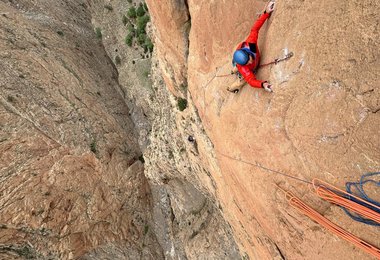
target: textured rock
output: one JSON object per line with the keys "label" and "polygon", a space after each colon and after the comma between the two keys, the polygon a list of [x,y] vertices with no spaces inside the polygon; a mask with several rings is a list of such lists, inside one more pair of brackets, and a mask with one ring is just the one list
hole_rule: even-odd
{"label": "textured rock", "polygon": [[[277,3],[277,9],[262,29],[259,43],[262,53],[262,61],[266,62],[292,50],[295,55],[291,60],[261,70],[257,77],[268,80],[274,84],[274,94],[269,94],[246,86],[239,95],[232,95],[224,90],[234,80],[228,77],[216,78],[216,74],[227,74],[230,70],[231,50],[247,35],[252,24],[264,7],[266,2],[238,1],[188,1],[191,24],[187,64],[181,64],[182,59],[177,60],[177,67],[188,67],[188,101],[198,112],[205,130],[211,142],[200,142],[204,137],[196,124],[192,124],[187,112],[182,117],[190,122],[187,129],[192,129],[196,140],[199,154],[198,167],[193,176],[201,176],[205,172],[209,172],[209,179],[201,190],[220,202],[224,215],[233,227],[235,237],[245,252],[253,259],[289,258],[293,259],[316,258],[330,259],[343,258],[369,258],[366,254],[332,235],[288,206],[283,194],[276,189],[276,184],[295,192],[327,217],[353,233],[380,247],[376,228],[365,226],[352,221],[338,208],[325,204],[312,195],[305,185],[242,162],[259,163],[264,166],[304,179],[321,178],[342,188],[346,181],[358,180],[363,173],[378,170],[380,166],[379,119],[380,95],[377,87],[379,71],[378,15],[379,3],[371,0],[343,2],[327,1],[304,1],[292,0]],[[185,18],[173,16],[180,1],[147,1],[152,13],[157,38],[163,43],[157,46],[160,61],[165,73],[172,71],[172,75],[164,77],[169,86],[176,85],[176,79],[183,74],[170,70],[165,61],[175,39],[181,39],[183,35],[180,28]],[[165,41],[163,34],[170,35]],[[181,40],[177,46],[184,46]]]}
{"label": "textured rock", "polygon": [[[155,60],[153,68],[155,83],[153,87],[148,72],[151,60],[139,47],[126,48],[124,40],[128,28],[122,24],[122,18],[131,5],[124,1],[62,1],[54,2],[40,0],[36,1],[1,2],[1,40],[0,139],[1,212],[0,223],[0,258],[79,259],[135,259],[190,258],[237,259],[239,253],[229,227],[209,192],[215,193],[214,186],[198,157],[197,143],[208,142],[207,135],[191,143],[187,141],[187,136],[203,130],[194,108],[189,113],[197,127],[192,129],[190,123],[180,119],[185,115],[177,110],[177,100],[166,90]],[[185,74],[181,74],[171,91],[186,91]],[[147,165],[146,173],[152,185],[152,191],[145,177],[140,148],[145,151]],[[186,58],[184,45],[182,49],[168,58],[172,62],[179,57]],[[96,39],[94,28],[100,28],[103,39]],[[185,73],[184,67],[175,67],[177,73]],[[151,141],[147,137],[152,127]]]}
{"label": "textured rock", "polygon": [[191,25],[187,0],[170,0],[163,2],[146,1],[149,5],[149,9],[153,19],[153,22],[158,29],[155,33],[155,45],[157,50],[159,62],[163,78],[170,92],[176,96],[179,96],[181,91],[184,86],[187,86],[187,61],[189,40],[188,35]]}
{"label": "textured rock", "polygon": [[[144,152],[145,163],[145,173],[152,187],[153,203],[153,215],[154,223],[149,230],[155,233],[167,259],[197,259],[201,258],[214,259],[234,259],[239,258],[239,252],[231,233],[231,229],[220,212],[213,197],[208,194],[213,188],[208,172],[202,168],[203,163],[198,158],[197,142],[208,141],[204,133],[198,116],[194,110],[189,111],[188,115],[178,110],[177,99],[169,92],[174,92],[184,96],[186,92],[186,84],[179,83],[184,80],[183,75],[175,78],[179,80],[173,84],[176,89],[167,86],[162,82],[166,75],[158,69],[159,65],[156,54],[152,60],[152,70],[149,74],[148,81],[142,79],[139,75],[144,68],[143,63],[151,60],[134,59],[143,50],[137,45],[127,48],[124,41],[125,36],[128,32],[127,27],[121,25],[122,17],[130,7],[137,3],[128,4],[124,1],[112,1],[113,12],[104,9],[100,0],[92,6],[93,14],[93,23],[102,28],[103,43],[110,58],[118,54],[121,58],[121,64],[117,65],[119,80],[124,97],[131,108],[131,114],[140,138],[139,144]],[[167,54],[169,59],[175,64],[179,57],[185,57],[186,46],[181,45],[183,52],[171,52]],[[188,136],[197,134],[197,130],[202,132],[194,143],[187,141]],[[150,136],[148,146],[142,141],[146,136],[147,132]],[[182,35],[182,44],[186,43],[187,35]],[[155,46],[159,45],[159,39],[155,38]],[[177,71],[184,71],[182,67],[177,67]],[[181,33],[185,33],[182,28],[177,28]],[[191,124],[197,124],[196,128],[192,128]],[[190,123],[184,118],[190,118]],[[205,183],[210,188],[206,190]],[[154,85],[147,86],[149,82]],[[170,37],[169,33],[164,37]],[[201,135],[205,137],[203,141]]]}
{"label": "textured rock", "polygon": [[92,28],[89,7],[84,1],[40,1],[0,1],[0,50],[0,167],[1,189],[0,210],[0,259],[7,259],[20,257],[27,258],[33,257],[55,259],[104,259],[104,255],[112,259],[125,257],[151,259],[162,258],[162,252],[153,232],[150,214],[151,202],[150,188],[143,173],[143,165],[138,159],[141,154],[133,124],[128,115],[129,110],[120,94],[121,90],[117,81],[117,73]]}
{"label": "textured rock", "polygon": [[[182,112],[178,111],[177,101],[165,87],[161,75],[157,69],[153,69],[153,75],[154,89],[157,89],[156,98],[151,106],[157,116],[152,125],[151,142],[144,155],[146,161],[145,172],[152,186],[154,204],[153,215],[157,237],[164,251],[165,257],[169,259],[238,259],[240,254],[232,234],[231,228],[226,222],[215,200],[215,187],[211,180],[202,160],[199,156],[198,143],[209,142],[203,130],[196,112],[193,108],[189,108]],[[193,142],[188,141],[189,135],[198,135],[197,139]]]}
{"label": "textured rock", "polygon": [[[343,188],[344,182],[358,179],[363,172],[378,170],[380,165],[378,76],[379,70],[378,17],[379,3],[370,0],[345,2],[292,0],[277,3],[277,9],[262,29],[260,43],[264,63],[290,50],[296,55],[289,61],[261,70],[258,76],[274,83],[274,95],[246,86],[238,96],[224,91],[234,79],[214,76],[230,72],[231,50],[246,36],[254,20],[266,4],[262,1],[147,1],[152,17],[156,57],[142,56],[140,48],[126,48],[124,42],[127,31],[121,20],[130,5],[125,1],[50,1],[44,0],[18,1],[10,0],[0,2],[0,179],[0,258],[113,259],[238,259],[240,254],[244,259],[367,258],[365,254],[329,233],[288,206],[275,184],[295,192],[325,216],[366,240],[380,247],[377,230],[351,221],[338,208],[321,202],[302,184],[243,162],[256,163],[303,179],[322,178]],[[178,109],[178,95],[186,99],[188,104],[184,112]],[[96,39],[93,27],[101,27],[103,39]],[[145,167],[143,166],[140,149],[144,151]],[[121,62],[114,65],[117,55]],[[146,73],[152,63],[152,73]]]}

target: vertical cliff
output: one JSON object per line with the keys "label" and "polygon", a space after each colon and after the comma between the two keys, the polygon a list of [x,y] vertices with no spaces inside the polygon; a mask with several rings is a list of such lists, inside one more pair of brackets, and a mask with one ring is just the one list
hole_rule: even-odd
{"label": "vertical cliff", "polygon": [[[348,180],[358,180],[363,173],[378,170],[380,165],[379,117],[380,97],[378,83],[379,67],[379,21],[375,10],[379,10],[379,3],[370,0],[345,2],[325,1],[278,1],[276,10],[261,30],[259,44],[262,54],[262,61],[266,62],[292,51],[295,55],[291,60],[259,70],[258,78],[269,80],[274,86],[274,93],[270,94],[247,86],[236,96],[224,90],[234,81],[233,77],[214,77],[229,73],[232,50],[248,33],[254,21],[266,6],[264,1],[163,1],[158,2],[149,0],[148,5],[151,11],[160,64],[165,74],[164,80],[169,89],[178,89],[181,83],[178,79],[187,74],[188,87],[185,92],[190,106],[176,121],[179,126],[184,120],[186,127],[197,140],[197,169],[192,180],[200,185],[199,189],[219,203],[224,216],[231,224],[241,249],[254,259],[289,258],[296,259],[320,257],[324,259],[369,257],[344,241],[340,240],[294,210],[289,208],[284,197],[275,184],[297,193],[312,206],[333,221],[373,244],[379,246],[376,228],[361,225],[351,220],[338,208],[323,203],[310,193],[307,185],[269,172],[253,165],[259,165],[303,179],[321,178],[342,188]],[[189,39],[184,32],[185,24],[191,24]],[[199,115],[200,121],[191,121],[192,115]],[[184,95],[171,91],[175,95]]]}
{"label": "vertical cliff", "polygon": [[[261,29],[259,45],[264,63],[292,51],[295,55],[289,60],[260,70],[257,77],[273,83],[274,94],[245,86],[239,94],[231,94],[225,90],[234,80],[233,76],[216,77],[230,73],[232,50],[246,35],[265,5],[264,1],[147,0],[151,21],[142,31],[154,40],[154,53],[145,50],[138,37],[128,42],[128,34],[138,29],[138,20],[128,14],[133,7],[143,6],[140,0],[84,0],[80,1],[4,0],[0,5],[0,258],[75,259],[310,259],[367,259],[367,255],[329,233],[288,206],[280,187],[294,192],[329,219],[374,245],[379,246],[378,229],[353,222],[338,208],[322,202],[312,194],[304,183],[273,173],[282,172],[303,180],[320,178],[343,188],[345,181],[355,181],[366,171],[378,171],[380,166],[380,144],[379,43],[378,1],[369,0],[348,2],[293,0],[277,2],[275,12]],[[372,186],[371,195],[378,196]]]}
{"label": "vertical cliff", "polygon": [[88,1],[0,1],[0,8],[0,193],[0,259],[126,259],[159,259],[163,257],[163,252],[154,234],[151,215],[152,203],[151,191],[145,176],[136,131],[118,81],[118,75],[91,23],[91,7]]}
{"label": "vertical cliff", "polygon": [[[108,55],[114,59],[118,56],[121,58],[120,64],[116,64],[120,86],[125,100],[131,109],[130,113],[139,135],[139,143],[144,155],[144,172],[151,187],[153,204],[152,218],[154,222],[150,229],[155,234],[166,259],[197,259],[201,258],[222,259],[239,259],[239,252],[230,227],[221,213],[214,195],[216,186],[209,177],[210,174],[199,156],[198,143],[202,149],[211,146],[195,109],[190,107],[184,111],[179,111],[178,100],[173,94],[187,98],[186,65],[188,46],[189,19],[187,6],[184,2],[178,3],[172,11],[175,18],[170,20],[171,26],[162,34],[163,40],[156,36],[157,31],[148,24],[147,31],[154,39],[154,55],[148,58],[136,41],[130,48],[125,45],[125,36],[128,32],[128,25],[122,25],[123,16],[133,7],[139,6],[139,2],[113,1],[92,1],[92,22],[102,29],[103,38],[102,42]],[[147,77],[141,77],[139,74],[146,69],[145,65],[150,63],[152,68]],[[160,5],[157,9],[149,8],[149,12],[153,20],[153,15],[165,7]],[[166,44],[170,50],[164,53],[160,52]],[[197,135],[196,140],[189,142],[188,137]],[[174,39],[171,30],[178,32],[178,37]],[[106,5],[112,5],[112,11],[106,9]],[[164,84],[169,80],[174,80],[173,84]]]}
{"label": "vertical cliff", "polygon": [[[0,258],[11,259],[27,258],[48,259],[180,259],[190,258],[237,259],[239,253],[230,228],[223,217],[213,194],[216,188],[199,158],[198,144],[209,143],[195,110],[187,109],[191,123],[184,119],[185,112],[178,111],[177,101],[171,93],[186,93],[186,62],[188,47],[189,18],[187,6],[183,3],[177,18],[184,17],[177,29],[182,35],[172,43],[173,50],[167,58],[168,64],[180,59],[182,66],[174,66],[164,73],[158,67],[167,67],[162,54],[153,57],[134,41],[129,47],[124,40],[132,23],[126,15],[130,9],[140,5],[140,1],[44,1],[8,1],[0,2],[1,57],[0,72],[0,175],[1,179],[0,222]],[[162,78],[170,79],[173,74],[175,82],[169,92]],[[197,134],[197,140],[188,142],[188,136]],[[176,47],[177,40],[182,42],[180,47]]]}

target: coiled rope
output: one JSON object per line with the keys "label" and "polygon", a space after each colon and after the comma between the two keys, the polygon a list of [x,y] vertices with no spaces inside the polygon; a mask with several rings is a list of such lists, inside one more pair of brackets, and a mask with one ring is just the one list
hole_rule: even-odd
{"label": "coiled rope", "polygon": [[380,259],[380,249],[361,239],[342,228],[329,220],[320,214],[297,197],[290,192],[286,192],[286,197],[290,205],[298,210],[307,216],[333,233],[345,240],[353,244],[359,248],[379,259]]}
{"label": "coiled rope", "polygon": [[[307,184],[314,189],[317,196],[331,203],[339,206],[354,219],[367,224],[380,226],[380,207],[376,201],[368,197],[363,188],[363,184],[370,182],[376,183],[379,187],[380,183],[373,180],[365,180],[365,178],[376,175],[380,173],[370,173],[363,175],[358,183],[349,182],[346,184],[347,192],[340,189],[332,185],[318,179],[313,179],[312,182],[277,171],[263,166],[257,163],[253,163],[239,159],[234,158],[219,152],[217,152],[221,155],[230,159],[260,168],[272,173],[278,174]],[[380,260],[380,249],[354,235],[327,219],[290,192],[286,192],[277,185],[284,192],[289,204],[334,234],[347,241],[353,244],[364,251]],[[361,197],[353,195],[351,189],[352,186],[358,189]]]}
{"label": "coiled rope", "polygon": [[[372,173],[368,173],[363,175],[360,180],[359,182],[347,182],[346,185],[346,189],[347,193],[352,194],[353,194],[352,188],[355,188],[359,197],[365,200],[364,205],[362,201],[363,200],[358,200],[352,196],[348,196],[349,199],[354,201],[371,209],[380,214],[380,203],[369,197],[366,193],[364,189],[364,185],[367,183],[373,183],[377,186],[380,187],[380,181],[376,181],[372,179],[368,179],[366,178],[372,177],[378,175],[380,176],[380,172],[374,172]],[[342,209],[346,212],[346,214],[356,221],[375,226],[380,226],[380,223],[377,223],[370,219],[363,218],[357,214],[354,214],[345,208]]]}
{"label": "coiled rope", "polygon": [[[370,199],[364,191],[363,185],[368,182],[375,182],[380,188],[380,183],[373,180],[365,180],[366,177],[372,176],[380,174],[380,172],[376,173],[369,173],[362,176],[359,183],[348,182],[346,185],[348,187],[346,192],[328,183],[318,179],[313,179],[312,182],[263,166],[256,162],[252,163],[244,160],[235,158],[220,152],[217,153],[232,160],[238,161],[270,172],[276,174],[281,175],[287,178],[290,178],[303,183],[310,184],[314,189],[317,196],[329,202],[337,205],[343,208],[343,209],[349,216],[353,216],[353,219],[369,225],[380,226],[380,203],[374,200]],[[360,192],[360,197],[354,195],[351,191],[351,186],[356,187]]]}
{"label": "coiled rope", "polygon": [[380,225],[380,207],[372,203],[354,195],[340,189],[332,185],[318,179],[313,179],[313,187],[317,195],[321,198],[329,202],[337,205],[341,207],[347,211],[347,212],[351,211],[365,218],[369,222],[375,225]]}

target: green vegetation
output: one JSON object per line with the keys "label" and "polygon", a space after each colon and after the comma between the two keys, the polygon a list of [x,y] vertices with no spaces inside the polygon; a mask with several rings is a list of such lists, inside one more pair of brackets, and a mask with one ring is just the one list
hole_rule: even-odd
{"label": "green vegetation", "polygon": [[7,97],[8,102],[13,103],[15,102],[15,98],[13,96],[9,95]]}
{"label": "green vegetation", "polygon": [[63,31],[59,31],[61,30],[57,31],[57,34],[61,36],[65,36],[64,35]]}
{"label": "green vegetation", "polygon": [[108,4],[104,5],[104,8],[110,11],[114,10],[113,9],[112,5]]}
{"label": "green vegetation", "polygon": [[149,16],[145,15],[141,17],[138,17],[136,21],[137,29],[137,36],[139,36],[141,34],[146,34],[146,29],[145,31],[146,25],[149,21],[150,20]]}
{"label": "green vegetation", "polygon": [[143,155],[140,155],[138,159],[143,163],[145,163],[145,161]]}
{"label": "green vegetation", "polygon": [[147,78],[148,78],[149,74],[149,71],[144,71],[143,74],[144,77]]}
{"label": "green vegetation", "polygon": [[38,256],[36,254],[30,246],[25,244],[21,245],[13,244],[15,245],[9,244],[11,245],[1,244],[0,247],[0,252],[4,253],[5,252],[12,252],[12,255],[16,254],[22,258],[23,259],[37,259]]}
{"label": "green vegetation", "polygon": [[153,48],[154,46],[150,38],[148,37],[147,36],[144,44],[144,50],[145,52],[149,51],[150,53],[153,52]]}
{"label": "green vegetation", "polygon": [[132,46],[134,35],[134,33],[129,33],[126,37],[125,39],[125,43],[130,47]]}
{"label": "green vegetation", "polygon": [[133,6],[129,8],[127,12],[127,16],[123,15],[123,24],[126,25],[128,24],[128,28],[127,26],[128,33],[125,39],[126,45],[132,47],[134,42],[133,39],[136,38],[135,42],[143,48],[145,53],[149,52],[153,52],[154,45],[149,37],[146,32],[146,26],[150,19],[146,3],[140,3],[137,9]]}
{"label": "green vegetation", "polygon": [[182,111],[186,109],[187,107],[187,100],[182,98],[178,98],[177,102],[178,108],[181,112]]}
{"label": "green vegetation", "polygon": [[131,24],[129,24],[127,28],[127,29],[131,34],[132,32],[134,36],[136,32],[136,31],[133,25]]}
{"label": "green vegetation", "polygon": [[90,145],[90,149],[92,153],[93,152],[95,155],[97,152],[97,147],[96,142],[97,141],[93,140]]}
{"label": "green vegetation", "polygon": [[130,3],[132,3],[132,0],[126,0]]}
{"label": "green vegetation", "polygon": [[139,17],[140,17],[144,16],[145,12],[146,12],[142,3],[140,3],[139,6],[136,11],[136,15]]}
{"label": "green vegetation", "polygon": [[115,58],[115,62],[118,66],[119,65],[121,64],[121,60],[120,56],[117,55]]}
{"label": "green vegetation", "polygon": [[135,7],[130,7],[127,12],[128,17],[132,18],[133,19],[137,17],[136,11]]}
{"label": "green vegetation", "polygon": [[186,91],[187,91],[187,85],[183,83],[181,84],[180,85],[181,90]]}
{"label": "green vegetation", "polygon": [[144,236],[148,233],[149,229],[149,225],[145,225],[144,228]]}
{"label": "green vegetation", "polygon": [[98,26],[95,30],[96,36],[99,40],[100,39],[102,38],[102,33],[100,28]]}
{"label": "green vegetation", "polygon": [[145,42],[146,38],[146,34],[140,34],[137,39],[138,39],[138,43],[141,45],[143,45]]}
{"label": "green vegetation", "polygon": [[129,21],[126,15],[123,15],[122,20],[124,27]]}

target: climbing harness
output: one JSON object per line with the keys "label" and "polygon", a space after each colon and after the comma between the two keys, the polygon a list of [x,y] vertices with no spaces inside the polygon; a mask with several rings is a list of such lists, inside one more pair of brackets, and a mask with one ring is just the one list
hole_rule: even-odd
{"label": "climbing harness", "polygon": [[[281,58],[277,58],[270,62],[264,64],[260,64],[256,70],[257,70],[270,65],[275,64],[275,65],[279,63],[280,62],[290,59],[294,54],[293,52],[289,52],[289,53],[285,55],[285,56]],[[232,72],[232,71],[228,74],[217,75],[214,77],[228,77],[234,75],[235,75],[239,72]]]}

